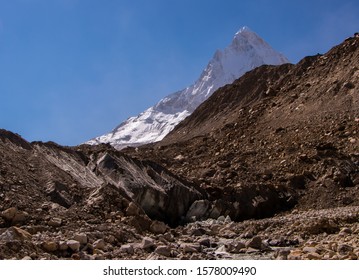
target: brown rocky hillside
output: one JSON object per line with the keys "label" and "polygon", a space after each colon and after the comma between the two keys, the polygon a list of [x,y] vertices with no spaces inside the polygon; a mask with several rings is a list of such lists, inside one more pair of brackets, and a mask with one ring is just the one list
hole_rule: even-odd
{"label": "brown rocky hillside", "polygon": [[197,206],[198,218],[206,218],[213,211],[222,215],[228,214],[234,219],[271,215],[276,211],[294,207],[298,209],[319,209],[359,204],[359,43],[359,37],[355,36],[346,40],[323,55],[318,55],[305,58],[295,65],[269,66],[262,66],[246,74],[232,84],[222,87],[205,102],[190,116],[177,126],[163,141],[137,149],[127,149],[132,155],[158,162],[177,174],[189,179],[209,193],[208,202]]}

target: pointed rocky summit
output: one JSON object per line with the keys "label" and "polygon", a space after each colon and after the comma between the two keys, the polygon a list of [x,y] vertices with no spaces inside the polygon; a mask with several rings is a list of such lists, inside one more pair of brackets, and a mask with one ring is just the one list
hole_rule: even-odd
{"label": "pointed rocky summit", "polygon": [[139,116],[129,118],[118,126],[110,133],[97,137],[87,142],[87,144],[93,144],[108,143],[119,149],[129,146],[137,146],[162,140],[175,126],[189,115],[218,88],[231,83],[245,73],[257,67],[265,64],[270,65],[278,65],[289,62],[282,54],[277,52],[261,38],[247,27],[242,27],[235,35],[230,45],[223,50],[217,50],[197,81],[192,85],[182,90],[167,96],[158,102],[155,106],[151,107],[138,115]]}

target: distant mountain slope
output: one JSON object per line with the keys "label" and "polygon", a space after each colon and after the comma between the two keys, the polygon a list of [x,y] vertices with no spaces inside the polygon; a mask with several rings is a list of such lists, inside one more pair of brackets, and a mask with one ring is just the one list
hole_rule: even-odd
{"label": "distant mountain slope", "polygon": [[180,122],[188,116],[205,100],[216,90],[223,85],[231,83],[246,72],[264,64],[273,65],[277,65],[289,62],[285,57],[274,50],[261,38],[247,27],[244,27],[236,33],[232,42],[229,46],[222,51],[217,50],[198,80],[192,85],[182,90],[168,96],[159,101],[155,106],[151,107],[137,116],[130,118],[118,126],[111,132],[102,136],[97,137],[87,142],[89,144],[109,143],[117,148],[122,148],[126,146],[136,146],[161,140],[166,135]]}

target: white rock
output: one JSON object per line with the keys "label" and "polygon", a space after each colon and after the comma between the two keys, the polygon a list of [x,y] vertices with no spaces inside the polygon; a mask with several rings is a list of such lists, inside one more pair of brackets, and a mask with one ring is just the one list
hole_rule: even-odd
{"label": "white rock", "polygon": [[79,251],[80,247],[81,246],[79,241],[75,240],[68,240],[66,243],[67,245],[71,250],[77,252],[75,251]]}

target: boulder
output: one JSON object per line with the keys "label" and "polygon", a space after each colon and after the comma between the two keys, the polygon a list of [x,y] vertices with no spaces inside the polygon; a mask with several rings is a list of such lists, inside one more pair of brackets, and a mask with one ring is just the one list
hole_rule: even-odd
{"label": "boulder", "polygon": [[233,241],[226,244],[225,245],[226,251],[230,253],[237,254],[241,252],[241,250],[245,248],[246,247],[244,243],[237,241]]}
{"label": "boulder", "polygon": [[137,216],[141,214],[143,214],[142,208],[141,210],[134,202],[130,202],[128,207],[127,207],[125,212],[127,216]]}
{"label": "boulder", "polygon": [[201,251],[201,245],[197,244],[189,243],[182,243],[181,245],[180,243],[180,247],[184,253],[196,253]]}
{"label": "boulder", "polygon": [[154,252],[160,255],[167,257],[171,257],[171,248],[169,246],[161,245],[156,248]]}
{"label": "boulder", "polygon": [[17,211],[15,215],[12,220],[12,224],[22,224],[27,220],[29,215],[28,214],[27,212],[23,211]]}
{"label": "boulder", "polygon": [[187,212],[186,216],[186,220],[190,221],[191,220],[199,220],[205,217],[206,214],[208,214],[208,211],[211,205],[211,203],[207,200],[197,200],[192,204]]}
{"label": "boulder", "polygon": [[100,239],[96,240],[93,244],[93,248],[96,249],[104,250],[106,245],[105,241],[103,239]]}
{"label": "boulder", "polygon": [[337,250],[339,254],[343,256],[343,255],[347,255],[353,252],[354,248],[351,246],[347,244],[339,244]]}
{"label": "boulder", "polygon": [[60,218],[52,218],[48,221],[48,225],[54,227],[58,227],[62,225],[62,219]]}
{"label": "boulder", "polygon": [[8,221],[12,221],[15,216],[17,212],[17,209],[14,207],[10,207],[12,208],[9,208],[1,212],[1,216],[6,220]]}
{"label": "boulder", "polygon": [[19,241],[28,241],[32,239],[32,235],[28,232],[27,231],[17,227],[13,226],[9,228],[4,232],[0,235],[0,241],[6,242]]}
{"label": "boulder", "polygon": [[67,244],[68,243],[64,241],[60,241],[58,245],[58,249],[61,251],[65,251],[69,248]]}
{"label": "boulder", "polygon": [[156,246],[153,239],[148,237],[144,237],[142,240],[140,247],[143,249],[148,249],[156,247]]}
{"label": "boulder", "polygon": [[75,252],[79,251],[81,245],[79,241],[75,240],[68,240],[66,243],[69,248],[73,251]]}
{"label": "boulder", "polygon": [[246,242],[245,246],[248,248],[258,249],[258,250],[262,249],[263,246],[262,239],[260,236],[255,236],[252,238],[247,242]]}
{"label": "boulder", "polygon": [[87,235],[84,233],[79,233],[75,234],[75,235],[73,239],[77,241],[82,245],[83,245],[87,244],[88,240]]}
{"label": "boulder", "polygon": [[125,244],[120,247],[120,251],[122,251],[123,252],[131,255],[134,254],[134,250],[133,245],[129,244]]}
{"label": "boulder", "polygon": [[203,246],[208,247],[212,246],[211,245],[211,242],[209,238],[202,238],[198,240],[198,243]]}
{"label": "boulder", "polygon": [[150,226],[150,230],[152,233],[159,234],[163,234],[167,231],[167,227],[166,224],[160,221],[153,221]]}
{"label": "boulder", "polygon": [[49,252],[53,252],[57,250],[58,248],[58,244],[56,242],[52,241],[45,241],[42,243],[42,247],[45,251]]}

